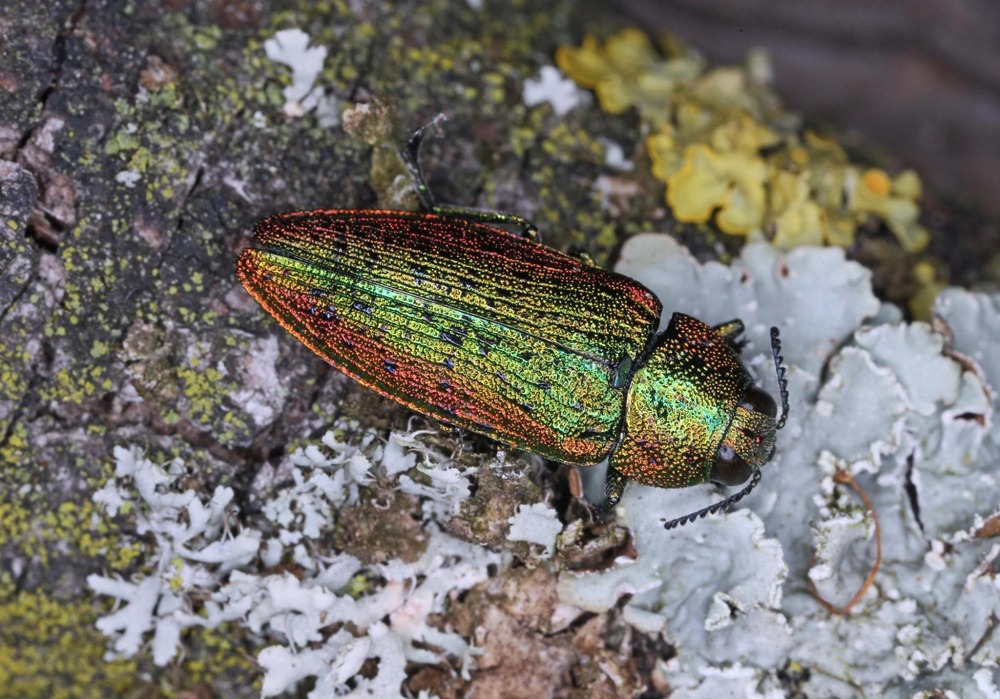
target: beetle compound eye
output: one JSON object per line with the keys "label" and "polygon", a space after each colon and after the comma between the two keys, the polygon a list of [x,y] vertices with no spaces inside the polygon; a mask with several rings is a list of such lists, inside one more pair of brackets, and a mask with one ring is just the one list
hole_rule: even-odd
{"label": "beetle compound eye", "polygon": [[723,443],[719,448],[713,463],[710,476],[711,480],[724,485],[737,485],[746,481],[753,473],[751,466],[728,445]]}
{"label": "beetle compound eye", "polygon": [[773,419],[777,417],[777,407],[776,403],[770,394],[755,386],[751,386],[745,392],[740,405],[744,409],[764,414]]}

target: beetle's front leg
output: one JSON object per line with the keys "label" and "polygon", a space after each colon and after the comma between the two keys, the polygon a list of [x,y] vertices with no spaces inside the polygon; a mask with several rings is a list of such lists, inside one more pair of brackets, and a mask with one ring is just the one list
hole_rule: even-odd
{"label": "beetle's front leg", "polygon": [[606,477],[605,492],[605,499],[598,505],[592,506],[591,510],[595,519],[600,519],[617,505],[621,500],[628,479],[618,471],[609,463]]}
{"label": "beetle's front leg", "polygon": [[713,326],[712,329],[723,339],[739,354],[747,343],[746,339],[741,337],[745,330],[743,322],[739,319],[735,319],[730,321]]}

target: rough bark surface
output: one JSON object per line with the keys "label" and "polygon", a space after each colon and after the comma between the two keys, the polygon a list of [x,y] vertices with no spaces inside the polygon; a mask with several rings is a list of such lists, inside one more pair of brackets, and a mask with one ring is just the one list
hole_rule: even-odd
{"label": "rough bark surface", "polygon": [[[85,586],[88,573],[134,575],[144,569],[146,548],[126,514],[109,519],[90,498],[110,472],[113,445],[139,445],[161,462],[177,456],[199,466],[185,485],[209,492],[219,483],[232,486],[243,514],[252,518],[261,506],[251,493],[254,477],[304,440],[322,434],[334,415],[353,414],[382,427],[409,417],[376,397],[362,394],[273,323],[243,291],[233,274],[233,262],[257,220],[280,210],[414,204],[386,193],[403,169],[394,152],[406,132],[443,112],[449,115],[444,137],[429,142],[426,155],[431,181],[445,200],[518,211],[534,218],[554,246],[583,245],[605,260],[622,233],[642,229],[643,210],[659,207],[655,184],[635,212],[613,222],[591,187],[604,158],[595,133],[618,139],[628,152],[639,142],[632,123],[583,108],[569,119],[523,105],[522,83],[550,61],[556,46],[574,39],[570,10],[558,2],[516,3],[501,12],[480,11],[463,2],[398,3],[190,0],[136,3],[123,0],[12,0],[0,9],[0,403],[0,696],[109,696],[130,692],[256,695],[255,641],[218,631],[185,634],[186,657],[166,668],[154,668],[148,658],[102,662],[107,641],[93,626],[102,608]],[[386,113],[324,127],[314,111],[293,119],[283,112],[290,69],[266,57],[263,42],[286,28],[300,28],[329,51],[317,84],[347,107],[381,100]],[[367,553],[374,561],[402,553],[396,539],[392,550]]]}
{"label": "rough bark surface", "polygon": [[[523,105],[523,83],[551,61],[557,45],[577,43],[593,9],[550,0],[477,10],[474,2],[383,3],[300,0],[7,0],[0,11],[0,444],[0,696],[257,696],[261,680],[253,658],[261,640],[224,629],[186,633],[184,657],[160,669],[146,657],[105,661],[106,640],[93,625],[104,610],[84,582],[92,573],[132,576],[144,569],[146,549],[125,512],[110,519],[91,499],[110,473],[114,445],[139,445],[156,461],[178,457],[200,468],[189,473],[184,486],[210,493],[220,483],[234,488],[242,514],[251,519],[262,507],[252,484],[295,447],[322,434],[333,417],[349,414],[377,427],[405,424],[407,413],[353,385],[275,325],[241,289],[232,265],[257,219],[281,210],[414,204],[393,188],[403,169],[393,150],[409,129],[447,112],[446,138],[428,142],[427,163],[432,185],[449,201],[515,211],[535,220],[546,242],[562,249],[580,245],[604,263],[623,237],[646,229],[670,230],[660,188],[643,166],[627,177],[628,197],[605,206],[593,183],[604,167],[603,138],[620,144],[628,158],[643,147],[634,116],[610,117],[588,104],[564,116]],[[613,696],[616,689],[598,667],[614,666],[629,690],[651,685],[647,657],[667,654],[601,616],[554,636],[536,626],[534,615],[510,613],[511,600],[553,594],[551,574],[506,572],[503,579],[456,608],[456,623],[471,634],[479,624],[497,630],[479,675],[485,697],[530,665],[531,696]],[[262,43],[281,29],[300,28],[329,51],[317,83],[345,106],[370,105],[327,126],[313,112],[291,118],[282,111],[290,70],[266,57]],[[450,671],[423,667],[409,689],[458,696],[468,688]],[[392,537],[392,550],[358,551],[372,560],[419,555],[404,548],[421,545],[419,529],[411,542]],[[699,231],[678,230],[679,237],[707,255],[714,242]],[[352,545],[371,536],[363,521],[338,535]],[[513,663],[504,644],[531,649]],[[391,532],[409,532],[410,520]]]}

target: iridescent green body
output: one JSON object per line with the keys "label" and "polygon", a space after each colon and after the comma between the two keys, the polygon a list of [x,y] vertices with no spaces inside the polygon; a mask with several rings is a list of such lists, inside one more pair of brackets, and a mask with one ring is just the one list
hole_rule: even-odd
{"label": "iridescent green body", "polygon": [[246,289],[287,329],[318,354],[358,381],[427,415],[484,434],[509,445],[569,463],[592,464],[605,459],[618,437],[627,387],[615,378],[619,365],[640,355],[656,328],[661,307],[652,294],[635,281],[602,270],[534,242],[482,224],[430,214],[381,211],[316,211],[273,216],[257,226],[256,240],[263,248],[245,250],[236,270]]}
{"label": "iridescent green body", "polygon": [[[435,206],[416,165],[419,131],[406,153],[428,213],[341,210],[300,212],[269,217],[256,227],[256,247],[242,251],[236,271],[247,291],[293,335],[334,366],[363,384],[426,415],[491,437],[502,443],[567,463],[594,464],[610,457],[605,508],[618,502],[627,479],[659,487],[682,487],[713,480],[733,484],[754,476],[750,486],[721,505],[740,499],[758,481],[760,468],[772,455],[777,427],[775,403],[756,387],[738,356],[739,320],[712,328],[684,314],[674,314],[666,331],[656,336],[662,305],[650,291],[637,282],[539,244],[530,234],[535,229],[517,216]],[[777,330],[771,333],[785,413],[787,401],[778,354]],[[516,235],[489,224],[518,224],[530,235]]]}

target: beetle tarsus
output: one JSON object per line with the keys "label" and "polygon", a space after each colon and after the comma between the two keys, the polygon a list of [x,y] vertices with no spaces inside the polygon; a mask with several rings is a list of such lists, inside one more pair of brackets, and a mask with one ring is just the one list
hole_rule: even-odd
{"label": "beetle tarsus", "polygon": [[745,329],[743,322],[739,319],[733,319],[733,320],[713,326],[712,329],[739,355],[748,342],[748,340],[741,337]]}
{"label": "beetle tarsus", "polygon": [[605,490],[605,499],[598,505],[590,507],[595,520],[600,520],[609,512],[615,508],[621,499],[627,482],[627,478],[616,470],[609,464],[606,477]]}
{"label": "beetle tarsus", "polygon": [[435,205],[430,210],[434,213],[460,218],[481,223],[517,226],[520,230],[520,235],[531,240],[540,241],[540,236],[536,226],[522,217],[510,213],[447,205]]}
{"label": "beetle tarsus", "polygon": [[597,263],[589,252],[586,250],[577,246],[571,246],[567,253],[568,254],[580,260],[585,265],[589,267],[596,267]]}

